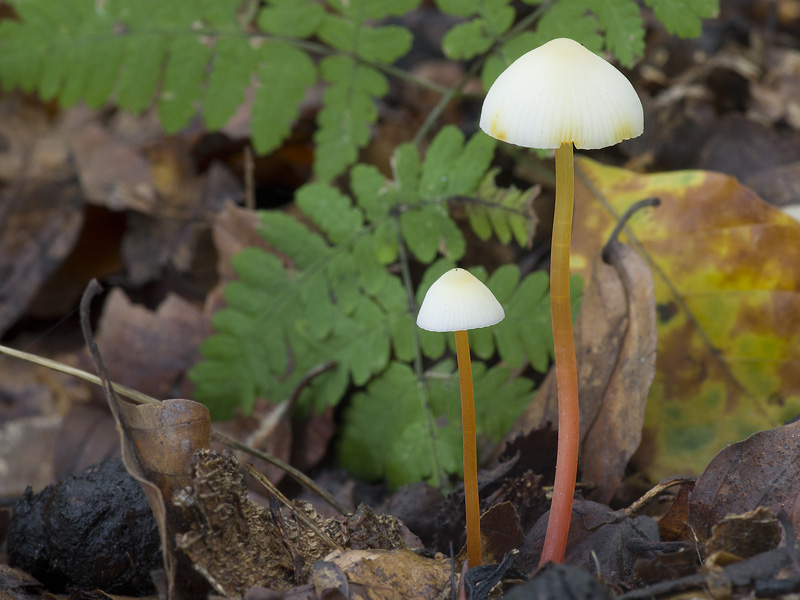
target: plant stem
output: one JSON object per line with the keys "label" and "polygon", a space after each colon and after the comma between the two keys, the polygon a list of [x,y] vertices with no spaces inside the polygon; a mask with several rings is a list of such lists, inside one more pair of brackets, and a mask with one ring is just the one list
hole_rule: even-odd
{"label": "plant stem", "polygon": [[548,524],[540,565],[550,561],[558,563],[563,562],[569,530],[577,472],[579,433],[579,415],[577,370],[571,314],[569,271],[569,262],[574,196],[573,144],[566,141],[555,152],[556,174],[556,191],[555,210],[551,252],[551,309],[558,397],[558,441],[556,470],[553,496]]}
{"label": "plant stem", "polygon": [[470,568],[482,565],[481,549],[479,499],[477,473],[477,460],[475,416],[472,371],[467,331],[456,331],[455,336],[461,395],[464,478],[464,487],[466,514],[467,553]]}

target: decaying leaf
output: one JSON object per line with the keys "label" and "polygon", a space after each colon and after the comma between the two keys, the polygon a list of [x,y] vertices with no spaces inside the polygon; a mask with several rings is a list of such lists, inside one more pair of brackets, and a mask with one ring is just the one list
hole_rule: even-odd
{"label": "decaying leaf", "polygon": [[705,549],[706,555],[712,555],[716,553],[725,553],[736,560],[751,557],[777,548],[781,538],[781,529],[778,520],[771,510],[762,506],[743,514],[728,515],[712,527],[712,535],[707,541]]}
{"label": "decaying leaf", "polygon": [[[598,573],[608,585],[618,589],[632,589],[633,585],[635,560],[649,555],[648,544],[658,541],[658,527],[654,520],[647,516],[632,517],[611,511],[608,507],[591,501],[576,501],[573,507],[571,524],[564,563],[579,567],[590,573]],[[520,557],[520,567],[529,572],[535,572],[540,559],[549,512],[526,534]]]}
{"label": "decaying leaf", "polygon": [[[689,521],[692,528],[702,541],[711,535],[713,527],[719,523],[728,515],[739,515],[762,507],[770,509],[775,515],[782,509],[790,513],[800,494],[797,483],[800,472],[800,421],[774,429],[757,433],[745,440],[728,446],[713,459],[699,477],[691,494],[689,504]],[[800,522],[792,514],[794,529],[800,528]]]}
{"label": "decaying leaf", "polygon": [[[524,538],[524,533],[520,524],[520,520],[514,507],[511,503],[506,501],[493,506],[480,516],[481,532],[481,545],[483,564],[490,564],[500,563],[505,556],[513,550],[518,549]],[[466,559],[466,547],[463,551],[464,557]]]}
{"label": "decaying leaf", "polygon": [[170,293],[154,312],[131,302],[122,290],[115,288],[110,293],[105,303],[98,329],[97,341],[114,380],[156,398],[168,398],[181,396],[184,373],[195,362],[197,349],[210,330],[210,324],[199,308],[176,295]]}
{"label": "decaying leaf", "polygon": [[[597,486],[591,498],[606,503],[612,496],[623,476],[628,461],[639,445],[648,391],[654,375],[656,337],[653,283],[649,268],[633,249],[615,242],[609,246],[609,263],[604,262],[598,251],[595,257],[576,326],[580,407],[582,479]],[[535,397],[507,437],[508,441],[521,432],[527,432],[558,420],[556,382],[552,369]]]}
{"label": "decaying leaf", "polygon": [[398,598],[410,598],[429,599],[438,598],[450,581],[450,573],[451,569],[449,560],[425,558],[408,550],[352,550],[327,558],[347,576],[351,600],[394,600]]}
{"label": "decaying leaf", "polygon": [[723,445],[786,422],[800,411],[800,367],[800,275],[795,258],[800,254],[800,223],[765,203],[733,178],[701,170],[649,175],[604,166],[586,159],[578,159],[572,270],[588,276],[592,261],[621,214],[633,203],[647,197],[657,197],[662,202],[658,208],[635,214],[626,229],[653,269],[658,326],[656,374],[648,400],[641,464],[655,480],[676,473],[698,473]]}
{"label": "decaying leaf", "polygon": [[508,600],[525,600],[545,598],[549,599],[572,600],[611,600],[614,596],[609,588],[604,585],[600,580],[585,570],[567,565],[548,563],[532,580],[515,587],[502,597]]}
{"label": "decaying leaf", "polygon": [[314,529],[292,514],[285,514],[274,497],[268,508],[259,506],[250,500],[236,461],[231,454],[202,450],[193,457],[193,481],[175,496],[175,504],[190,512],[190,529],[177,537],[177,547],[191,558],[194,567],[218,593],[231,597],[241,597],[250,587],[259,586],[284,591],[315,577],[314,565],[335,549],[359,549],[397,551],[407,547],[408,532],[396,518],[376,514],[366,505],[360,506],[356,513],[343,518],[324,519],[308,503],[296,501],[293,508],[314,525]]}
{"label": "decaying leaf", "polygon": [[57,268],[72,249],[79,235],[84,218],[83,203],[76,185],[69,182],[33,182],[1,189],[0,196],[0,284],[0,333],[4,332],[23,314],[40,287]]}

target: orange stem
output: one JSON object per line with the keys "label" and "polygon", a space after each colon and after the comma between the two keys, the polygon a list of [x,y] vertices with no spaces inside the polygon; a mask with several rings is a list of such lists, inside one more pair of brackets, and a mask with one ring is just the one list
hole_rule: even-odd
{"label": "orange stem", "polygon": [[571,315],[569,274],[569,259],[574,197],[573,144],[564,142],[555,152],[556,172],[556,199],[551,254],[551,308],[559,411],[557,460],[553,496],[540,566],[549,561],[563,563],[569,530],[577,472],[579,437],[579,416],[577,370]]}
{"label": "orange stem", "polygon": [[466,514],[467,553],[470,567],[482,565],[481,550],[479,498],[478,490],[476,434],[473,383],[468,337],[467,331],[456,331],[455,336],[461,395],[464,480],[464,486]]}

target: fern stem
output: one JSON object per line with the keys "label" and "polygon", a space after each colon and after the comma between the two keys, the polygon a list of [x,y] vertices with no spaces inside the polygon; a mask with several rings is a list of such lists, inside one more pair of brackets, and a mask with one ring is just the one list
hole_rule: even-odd
{"label": "fern stem", "polygon": [[467,553],[470,568],[482,565],[481,548],[479,496],[478,490],[477,465],[476,429],[472,372],[468,336],[468,331],[455,331],[455,337],[461,396],[464,482],[466,521]]}
{"label": "fern stem", "polygon": [[437,121],[448,104],[457,96],[459,96],[470,79],[476,75],[482,64],[483,63],[479,61],[474,63],[456,87],[451,89],[448,88],[436,106],[430,111],[425,120],[418,130],[412,142],[415,146],[419,146],[429,131]]}
{"label": "fern stem", "polygon": [[565,141],[555,152],[556,174],[556,199],[551,254],[551,308],[558,396],[558,438],[556,472],[550,513],[540,565],[550,561],[558,563],[563,562],[569,530],[577,472],[579,433],[579,415],[577,369],[571,316],[569,262],[574,196],[573,144]]}

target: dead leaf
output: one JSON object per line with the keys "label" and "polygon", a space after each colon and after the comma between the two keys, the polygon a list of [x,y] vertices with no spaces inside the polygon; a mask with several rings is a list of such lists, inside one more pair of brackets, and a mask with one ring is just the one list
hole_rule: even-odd
{"label": "dead leaf", "polygon": [[700,171],[642,175],[579,158],[577,163],[576,201],[572,264],[573,271],[588,276],[591,262],[623,211],[644,197],[659,197],[660,207],[636,214],[627,226],[653,270],[657,311],[658,341],[655,379],[648,398],[643,454],[651,462],[639,464],[654,479],[668,475],[699,472],[719,449],[758,430],[774,427],[800,413],[800,340],[796,324],[800,323],[800,277],[795,258],[800,254],[800,224],[764,202],[729,176]]}
{"label": "dead leaf", "polygon": [[707,556],[723,553],[731,556],[736,561],[754,556],[777,548],[781,538],[781,528],[777,518],[768,508],[761,506],[753,510],[742,514],[734,514],[728,515],[712,527],[711,536],[706,543],[705,552]]}
{"label": "dead leaf", "polygon": [[[519,548],[524,538],[524,533],[520,524],[520,520],[514,507],[510,502],[504,502],[494,505],[481,515],[480,519],[481,531],[481,547],[483,564],[499,564],[508,553]],[[462,558],[466,558],[466,548],[463,549],[464,554]]]}
{"label": "dead leaf", "polygon": [[[606,264],[597,253],[593,265],[591,279],[587,284],[576,328],[580,409],[582,479],[597,486],[590,497],[600,502],[610,501],[623,476],[628,461],[639,446],[647,396],[655,372],[655,306],[652,277],[646,263],[630,248],[618,243],[609,245],[610,264]],[[521,432],[530,431],[558,420],[557,395],[554,370],[551,370],[534,398],[507,436],[508,441]]]}
{"label": "dead leaf", "polygon": [[759,81],[752,82],[751,91],[753,102],[753,110],[757,115],[774,123],[785,119],[794,129],[800,129],[800,103],[797,99],[800,94],[800,54],[797,50],[785,48],[772,48],[768,54],[768,62],[767,71]]}
{"label": "dead leaf", "polygon": [[[698,166],[704,169],[723,172],[732,175],[750,187],[766,201],[779,207],[795,202],[800,194],[800,185],[797,180],[800,167],[800,134],[796,131],[777,131],[736,113],[720,118],[715,126],[715,130],[704,145]],[[745,138],[748,143],[740,143]]]}
{"label": "dead leaf", "polygon": [[53,462],[54,479],[62,479],[79,472],[98,462],[120,455],[120,439],[115,429],[113,419],[106,406],[96,402],[75,404],[64,418],[58,431],[54,436],[55,450]]}
{"label": "dead leaf", "polygon": [[450,562],[446,560],[430,559],[405,550],[353,550],[328,556],[326,561],[335,564],[347,578],[351,600],[394,600],[398,598],[437,599],[450,581]]}
{"label": "dead leaf", "polygon": [[14,185],[0,191],[0,299],[0,333],[4,332],[25,312],[30,301],[50,275],[57,270],[61,263],[70,252],[78,238],[84,218],[82,201],[76,186],[70,182],[24,183],[17,189]]}
{"label": "dead leaf", "polygon": [[73,133],[70,137],[71,150],[74,158],[83,192],[88,201],[104,206],[113,211],[132,210],[145,213],[153,212],[158,202],[152,171],[146,159],[137,148],[128,143],[117,139],[103,126],[96,122],[90,122],[82,129]]}
{"label": "dead leaf", "polygon": [[[701,541],[711,536],[713,526],[720,522],[729,514],[738,515],[764,506],[776,514],[783,509],[790,512],[799,495],[797,483],[800,472],[800,421],[782,427],[754,434],[742,442],[731,444],[717,455],[698,478],[690,497],[689,510],[689,523]],[[800,522],[794,521],[793,525],[796,530],[800,527]]]}
{"label": "dead leaf", "polygon": [[658,520],[660,537],[664,541],[675,541],[689,539],[688,523],[689,521],[689,496],[694,483],[681,485],[675,498],[668,509]]}
{"label": "dead leaf", "polygon": [[[598,573],[609,586],[618,589],[630,589],[634,587],[634,564],[637,558],[648,556],[647,545],[658,540],[658,527],[654,520],[647,516],[627,517],[595,502],[578,500],[574,502],[564,564],[580,567],[588,572]],[[549,512],[526,534],[520,557],[520,568],[531,573],[538,568]]]}
{"label": "dead leaf", "polygon": [[74,170],[69,161],[67,144],[58,129],[58,124],[54,124],[45,106],[20,93],[4,94],[0,101],[0,180],[10,185],[18,185],[23,181],[33,182],[66,181],[74,176]]}
{"label": "dead leaf", "polygon": [[532,580],[513,588],[503,595],[504,600],[558,599],[563,600],[611,600],[615,597],[609,588],[594,576],[585,570],[568,565],[548,563]]}
{"label": "dead leaf", "polygon": [[[312,575],[312,566],[323,558],[334,548],[375,548],[398,549],[406,547],[407,530],[395,518],[376,514],[367,505],[361,505],[355,513],[344,518],[324,519],[307,502],[295,501],[293,514],[286,514],[273,496],[268,507],[259,506],[250,500],[236,461],[232,454],[203,450],[195,454],[192,469],[193,477],[190,485],[182,489],[175,498],[175,504],[185,509],[190,516],[188,529],[177,536],[177,547],[190,557],[195,567],[218,593],[228,596],[239,597],[250,587],[261,586],[285,592],[297,584],[305,583]],[[314,525],[314,530],[295,516],[298,512]]]}
{"label": "dead leaf", "polygon": [[[192,567],[204,577],[217,593],[229,597],[241,597],[248,588],[258,585],[279,590],[288,590],[296,583],[295,575],[311,566],[301,562],[295,565],[294,554],[295,548],[269,509],[257,505],[250,500],[236,461],[230,453],[219,454],[213,451],[201,451],[194,457],[190,482],[181,488],[173,500],[188,513],[187,527],[177,535],[176,544],[179,551],[191,558]],[[319,540],[314,549],[319,561],[330,549]],[[311,557],[314,552],[306,552],[306,556]]]}
{"label": "dead leaf", "polygon": [[196,360],[197,349],[209,331],[210,325],[199,309],[175,294],[169,294],[154,312],[130,301],[122,290],[116,288],[109,292],[98,327],[97,341],[114,380],[156,398],[179,397],[183,389],[185,372]]}

